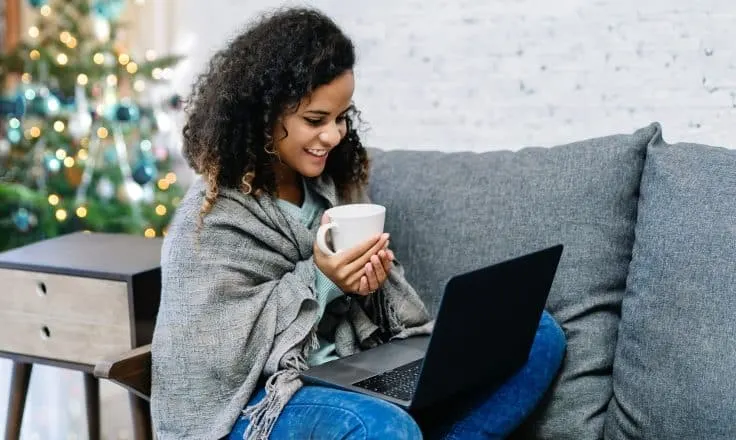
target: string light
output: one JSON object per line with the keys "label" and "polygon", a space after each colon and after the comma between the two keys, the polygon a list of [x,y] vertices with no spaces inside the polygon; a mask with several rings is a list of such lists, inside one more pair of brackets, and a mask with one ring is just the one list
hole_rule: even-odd
{"label": "string light", "polygon": [[163,74],[163,70],[160,68],[154,68],[152,71],[152,77],[157,80],[163,79],[162,78]]}
{"label": "string light", "polygon": [[88,83],[88,77],[86,74],[82,73],[77,76],[77,83],[80,85],[87,85]]}
{"label": "string light", "polygon": [[37,26],[32,26],[28,29],[28,33],[30,37],[35,39],[36,38],[39,36],[40,32]]}
{"label": "string light", "polygon": [[59,53],[56,59],[58,64],[61,65],[66,65],[68,61],[68,57],[67,55],[63,53]]}
{"label": "string light", "polygon": [[65,127],[65,125],[63,121],[59,120],[57,120],[54,124],[53,126],[56,132],[63,132]]}
{"label": "string light", "polygon": [[177,177],[175,173],[174,172],[170,172],[166,174],[165,179],[172,185],[176,183]]}
{"label": "string light", "polygon": [[118,60],[121,65],[125,65],[129,63],[130,62],[130,58],[128,54],[123,53],[119,55]]}
{"label": "string light", "polygon": [[58,195],[54,194],[50,194],[48,197],[48,203],[53,206],[57,206],[60,201],[60,199]]}
{"label": "string light", "polygon": [[74,158],[70,156],[69,156],[64,159],[64,165],[68,168],[70,168],[74,166],[75,162]]}
{"label": "string light", "polygon": [[71,37],[67,43],[66,44],[69,48],[73,49],[74,48],[78,45],[78,41],[75,37]]}
{"label": "string light", "polygon": [[38,50],[34,49],[32,50],[31,50],[29,55],[32,60],[36,60],[40,59],[40,53]]}
{"label": "string light", "polygon": [[82,161],[84,161],[88,159],[88,150],[84,148],[81,149],[80,148],[77,154],[77,158]]}
{"label": "string light", "polygon": [[61,149],[57,149],[55,153],[56,158],[60,160],[64,160],[67,156],[67,154],[65,150]]}
{"label": "string light", "polygon": [[61,31],[59,38],[62,43],[68,43],[72,37],[70,33],[67,31],[63,31],[62,33]]}
{"label": "string light", "polygon": [[52,11],[50,7],[51,6],[45,5],[43,6],[42,6],[40,10],[40,14],[45,17],[51,16],[50,15]]}
{"label": "string light", "polygon": [[165,205],[161,204],[160,204],[156,206],[155,211],[157,215],[162,216],[166,214],[167,210]]}
{"label": "string light", "polygon": [[21,79],[23,83],[28,84],[32,81],[32,76],[31,74],[26,72],[22,74]]}
{"label": "string light", "polygon": [[147,238],[154,238],[156,235],[156,233],[154,229],[152,228],[147,228],[144,232],[144,236]]}
{"label": "string light", "polygon": [[96,64],[100,65],[104,63],[105,58],[103,54],[98,52],[93,55],[93,62]]}
{"label": "string light", "polygon": [[143,92],[145,89],[145,83],[143,80],[139,79],[135,81],[133,86],[135,91],[139,92]]}
{"label": "string light", "polygon": [[134,74],[138,71],[138,67],[137,63],[133,62],[131,62],[127,64],[126,69],[130,74]]}
{"label": "string light", "polygon": [[31,137],[36,138],[40,137],[41,133],[41,131],[39,127],[33,126],[35,127],[31,127],[30,132]]}
{"label": "string light", "polygon": [[76,209],[76,214],[78,217],[83,218],[87,216],[87,208],[83,206],[81,206]]}
{"label": "string light", "polygon": [[147,61],[153,61],[155,60],[157,56],[155,51],[152,49],[150,49],[145,52],[145,57]]}
{"label": "string light", "polygon": [[157,182],[157,186],[158,186],[160,190],[165,191],[169,188],[170,184],[169,183],[166,179],[161,179]]}
{"label": "string light", "polygon": [[97,131],[97,135],[100,139],[104,139],[107,138],[108,134],[108,130],[104,127],[99,127]]}
{"label": "string light", "polygon": [[109,86],[112,87],[116,85],[117,85],[118,81],[117,76],[113,75],[115,74],[111,74],[107,76],[106,81]]}
{"label": "string light", "polygon": [[66,220],[67,216],[67,211],[63,209],[58,209],[55,214],[55,218],[56,217],[58,221],[62,221]]}

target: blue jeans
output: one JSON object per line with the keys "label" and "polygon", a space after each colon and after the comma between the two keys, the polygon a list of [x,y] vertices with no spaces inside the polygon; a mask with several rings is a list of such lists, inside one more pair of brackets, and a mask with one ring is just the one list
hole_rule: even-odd
{"label": "blue jeans", "polygon": [[[566,343],[563,331],[550,315],[544,312],[527,363],[505,383],[492,390],[487,390],[457,402],[448,402],[428,417],[420,417],[418,421],[397,406],[367,395],[318,386],[305,386],[295,394],[278,417],[271,435],[271,439],[334,439],[367,440],[462,439],[499,439],[508,436],[534,409],[555,377],[563,359]],[[241,440],[249,421],[241,416],[236,423],[228,438]],[[260,389],[247,405],[253,404],[263,398],[264,390]]]}

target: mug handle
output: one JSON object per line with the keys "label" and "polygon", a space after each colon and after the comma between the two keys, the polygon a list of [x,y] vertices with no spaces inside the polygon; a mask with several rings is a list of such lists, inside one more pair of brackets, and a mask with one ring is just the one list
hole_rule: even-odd
{"label": "mug handle", "polygon": [[326,241],[326,235],[329,230],[338,226],[338,224],[334,222],[330,222],[322,225],[318,228],[316,240],[317,240],[317,245],[322,252],[327,255],[332,256],[336,255],[337,253],[329,248]]}

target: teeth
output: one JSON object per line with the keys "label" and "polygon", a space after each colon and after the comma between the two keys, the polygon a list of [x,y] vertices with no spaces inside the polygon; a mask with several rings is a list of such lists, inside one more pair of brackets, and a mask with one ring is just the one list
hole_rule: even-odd
{"label": "teeth", "polygon": [[307,150],[310,154],[321,157],[326,155],[328,151],[324,150],[315,150],[309,149]]}

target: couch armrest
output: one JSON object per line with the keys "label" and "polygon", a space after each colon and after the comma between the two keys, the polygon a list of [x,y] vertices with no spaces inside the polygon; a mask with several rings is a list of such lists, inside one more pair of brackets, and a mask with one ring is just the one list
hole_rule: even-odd
{"label": "couch armrest", "polygon": [[146,400],[150,400],[151,382],[151,344],[136,348],[117,357],[101,361],[96,364],[94,371],[96,377],[110,380],[122,386],[137,395]]}

